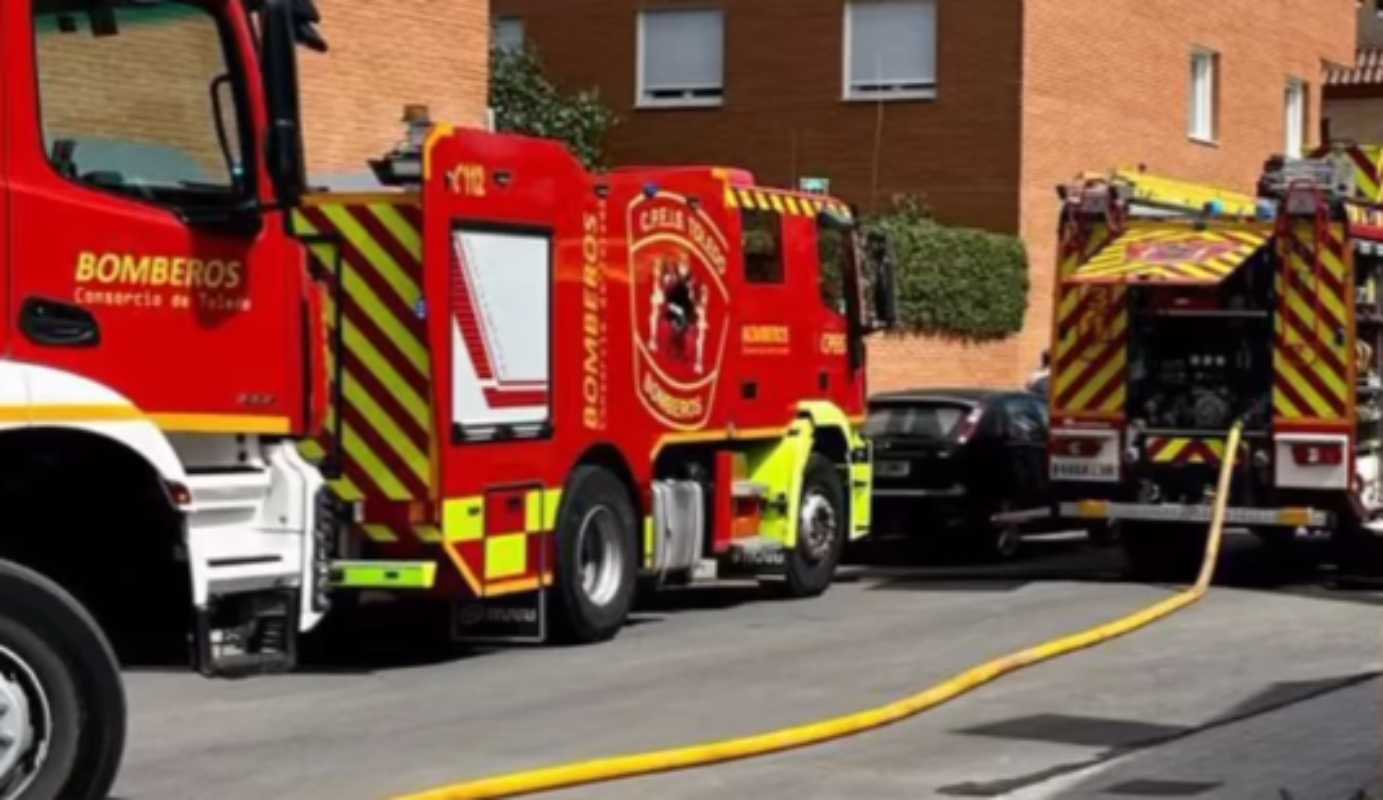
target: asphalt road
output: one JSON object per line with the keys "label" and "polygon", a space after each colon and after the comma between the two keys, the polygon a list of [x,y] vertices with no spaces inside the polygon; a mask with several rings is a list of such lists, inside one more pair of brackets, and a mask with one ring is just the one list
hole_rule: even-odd
{"label": "asphalt road", "polygon": [[[1171,587],[1123,583],[1119,553],[1060,539],[1029,543],[1027,556],[1012,565],[923,564],[851,567],[825,597],[809,601],[774,601],[752,586],[726,585],[666,593],[646,604],[615,642],[581,648],[515,648],[457,653],[418,646],[392,631],[375,629],[294,675],[213,682],[175,670],[138,669],[127,674],[133,717],[117,798],[376,798],[515,769],[747,734],[869,707],[901,697],[989,658],[1127,613],[1166,596]],[[930,712],[880,731],[788,754],[551,794],[555,798],[756,798],[1084,797],[1346,798],[1363,789],[1383,798],[1383,591],[1334,586],[1328,571],[1283,570],[1249,537],[1230,537],[1219,584],[1201,604],[1124,639],[1016,674]]]}

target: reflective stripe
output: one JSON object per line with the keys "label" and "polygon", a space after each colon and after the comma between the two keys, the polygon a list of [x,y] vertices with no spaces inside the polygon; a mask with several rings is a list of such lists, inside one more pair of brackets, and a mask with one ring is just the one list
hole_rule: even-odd
{"label": "reflective stripe", "polygon": [[332,563],[332,579],[334,585],[344,588],[369,589],[430,589],[435,585],[436,563],[429,561],[338,561]]}
{"label": "reflective stripe", "polygon": [[450,499],[445,501],[443,509],[443,534],[446,542],[455,542],[478,541],[484,537],[484,500],[481,496],[468,498]]}
{"label": "reflective stripe", "polygon": [[393,543],[398,541],[398,538],[390,527],[386,525],[376,524],[367,524],[360,526],[367,538],[376,543]]}
{"label": "reflective stripe", "polygon": [[527,543],[528,535],[524,533],[485,537],[485,577],[486,581],[520,575],[527,571]]}

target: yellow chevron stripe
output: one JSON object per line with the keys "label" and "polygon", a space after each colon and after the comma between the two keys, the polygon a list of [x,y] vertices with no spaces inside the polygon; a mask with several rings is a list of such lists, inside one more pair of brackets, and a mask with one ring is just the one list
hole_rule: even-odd
{"label": "yellow chevron stripe", "polygon": [[[427,351],[420,341],[396,319],[370,287],[359,276],[351,266],[343,264],[342,277],[344,291],[351,296],[363,312],[423,376],[430,376],[430,359]],[[307,234],[316,236],[319,232],[304,222],[300,227]],[[332,321],[335,317],[335,311],[329,300],[327,306],[327,318]],[[347,331],[351,331],[351,326],[347,326]]]}
{"label": "yellow chevron stripe", "polygon": [[[1121,313],[1116,315],[1106,333],[1096,336],[1087,347],[1087,351],[1080,357],[1082,362],[1087,362],[1092,359],[1111,341],[1119,337],[1127,327],[1128,319],[1127,313]],[[1084,369],[1079,361],[1069,369],[1062,370],[1053,379],[1053,396],[1064,394]],[[1074,332],[1070,338],[1071,342],[1060,348],[1061,358],[1066,358],[1074,347],[1074,341],[1079,340],[1079,332]],[[1111,364],[1121,363],[1126,357],[1126,347],[1111,357]],[[1081,407],[1073,399],[1071,407]]]}
{"label": "yellow chevron stripe", "polygon": [[1124,351],[1119,351],[1109,361],[1072,399],[1068,407],[1072,409],[1089,409],[1090,399],[1112,380],[1118,380],[1126,362],[1126,357]]}
{"label": "yellow chevron stripe", "polygon": [[[328,482],[335,496],[346,502],[357,502],[364,499],[364,493],[345,476]],[[313,464],[320,464],[327,454],[316,440],[305,440],[299,443],[298,449],[303,458]]]}
{"label": "yellow chevron stripe", "polygon": [[1154,458],[1154,463],[1170,463],[1175,462],[1190,444],[1190,440],[1183,438],[1174,438],[1167,441],[1167,443],[1160,452],[1158,452]]}
{"label": "yellow chevron stripe", "polygon": [[[1283,293],[1304,322],[1310,327],[1315,324],[1315,310],[1310,295],[1305,295],[1289,285]],[[1332,292],[1323,282],[1317,289],[1317,295],[1321,300],[1321,304],[1331,311],[1335,316],[1336,320],[1348,320],[1348,312],[1338,293]],[[1311,282],[1308,277],[1307,284]],[[1306,275],[1310,275],[1309,269]]]}
{"label": "yellow chevron stripe", "polygon": [[349,424],[343,426],[343,442],[346,452],[376,484],[388,499],[400,501],[412,499],[411,493],[401,484],[388,467],[382,463]]}
{"label": "yellow chevron stripe", "polygon": [[1287,395],[1275,384],[1283,379],[1279,376],[1275,380],[1273,395],[1274,412],[1276,416],[1288,419],[1306,418],[1307,414],[1295,406]]}
{"label": "yellow chevron stripe", "polygon": [[1302,376],[1285,357],[1280,356],[1275,359],[1278,378],[1287,382],[1311,407],[1307,412],[1316,418],[1327,418],[1333,415],[1328,404]]}
{"label": "yellow chevron stripe", "polygon": [[791,214],[800,216],[803,215],[801,209],[793,196],[789,195],[782,198],[785,204]]}
{"label": "yellow chevron stripe", "polygon": [[748,190],[739,189],[739,195],[742,207],[751,210],[755,210],[759,208],[753,193]]}
{"label": "yellow chevron stripe", "polygon": [[[1315,333],[1321,344],[1337,354],[1342,363],[1346,363],[1346,348],[1334,346],[1335,334],[1327,320],[1318,322],[1314,310],[1307,299],[1293,289],[1282,295],[1284,301],[1300,318],[1307,329]],[[1322,292],[1320,296],[1326,306],[1336,313],[1336,319],[1345,319],[1345,309],[1337,308],[1339,301],[1329,292]],[[1289,342],[1301,343],[1306,340],[1283,320],[1281,324]],[[1316,358],[1315,353],[1308,353],[1308,361]]]}
{"label": "yellow chevron stripe", "polygon": [[755,192],[754,195],[757,207],[763,210],[768,211],[772,210],[772,206],[769,201],[767,196],[761,192]]}
{"label": "yellow chevron stripe", "polygon": [[397,537],[394,533],[388,526],[375,524],[368,524],[360,526],[367,537],[372,541],[378,543],[393,543],[398,541]]}
{"label": "yellow chevron stripe", "polygon": [[344,394],[346,399],[365,419],[375,431],[413,472],[424,485],[430,485],[431,464],[429,456],[419,451],[413,441],[358,383],[347,371],[344,383]]}
{"label": "yellow chevron stripe", "polygon": [[1117,414],[1123,411],[1126,396],[1125,391],[1126,383],[1121,381],[1120,385],[1096,411],[1107,414]]}
{"label": "yellow chevron stripe", "polygon": [[359,251],[379,275],[394,291],[406,307],[412,308],[422,296],[420,288],[399,264],[384,250],[380,247],[363,227],[357,223],[345,208],[340,206],[323,206],[319,210],[337,226],[339,233]]}
{"label": "yellow chevron stripe", "polygon": [[[431,430],[431,410],[428,402],[420,396],[363,334],[350,325],[346,325],[343,337],[344,347],[357,357],[377,380],[394,394],[395,398],[421,428]],[[330,307],[332,302],[328,299],[325,304]],[[424,376],[430,370],[424,369]]]}
{"label": "yellow chevron stripe", "polygon": [[441,543],[444,539],[441,531],[436,525],[419,525],[414,527],[413,530],[418,539],[424,543],[433,544]]}
{"label": "yellow chevron stripe", "polygon": [[390,204],[372,204],[367,208],[395,238],[400,245],[415,259],[421,264],[423,259],[421,233],[398,212],[397,206]]}
{"label": "yellow chevron stripe", "polygon": [[785,213],[786,209],[780,196],[776,194],[770,194],[769,197],[771,206],[773,207],[773,210],[780,214]]}
{"label": "yellow chevron stripe", "polygon": [[724,195],[724,203],[729,208],[737,208],[739,204],[734,190],[730,188],[726,188]]}

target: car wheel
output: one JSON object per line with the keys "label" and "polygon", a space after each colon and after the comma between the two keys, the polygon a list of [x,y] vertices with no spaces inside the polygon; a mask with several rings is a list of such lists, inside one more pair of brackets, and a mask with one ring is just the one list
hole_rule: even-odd
{"label": "car wheel", "polygon": [[1013,511],[1013,504],[1010,500],[1004,499],[997,502],[982,523],[986,532],[985,544],[985,555],[992,560],[1007,561],[1016,558],[1022,547],[1022,532],[1019,524],[1007,522],[997,523],[993,521],[993,515]]}

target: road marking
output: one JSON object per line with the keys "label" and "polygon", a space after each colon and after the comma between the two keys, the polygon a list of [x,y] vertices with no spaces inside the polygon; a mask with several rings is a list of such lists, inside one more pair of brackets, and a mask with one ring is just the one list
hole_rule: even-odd
{"label": "road marking", "polygon": [[1199,601],[1208,591],[1220,549],[1230,481],[1243,425],[1237,423],[1228,437],[1227,455],[1221,466],[1213,515],[1202,565],[1195,583],[1177,594],[1125,617],[980,664],[918,693],[886,705],[804,725],[743,737],[651,752],[615,756],[483,778],[398,797],[394,800],[475,800],[510,797],[743,759],[804,747],[880,728],[926,711],[1013,672],[1120,637],[1166,617]]}

